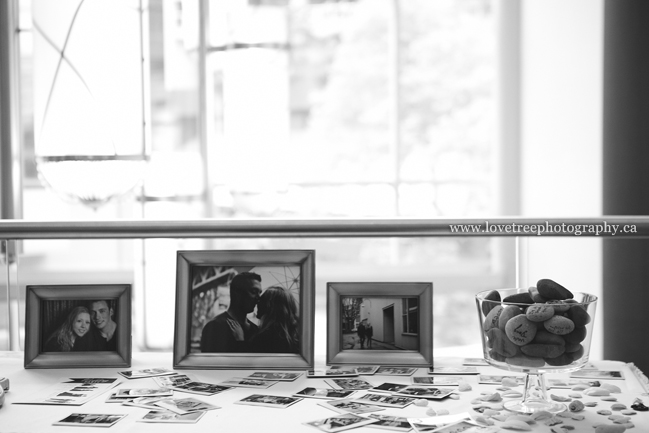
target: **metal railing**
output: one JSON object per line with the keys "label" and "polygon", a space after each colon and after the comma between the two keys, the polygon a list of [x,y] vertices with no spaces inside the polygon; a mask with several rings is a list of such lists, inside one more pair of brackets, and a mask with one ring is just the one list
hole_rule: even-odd
{"label": "metal railing", "polygon": [[[325,238],[456,237],[513,237],[517,239],[516,249],[516,264],[517,282],[521,273],[521,256],[525,254],[520,242],[530,237],[599,237],[609,239],[640,239],[649,238],[649,216],[606,216],[594,218],[489,218],[413,219],[400,218],[388,219],[311,219],[290,220],[280,219],[225,220],[211,219],[185,220],[123,220],[101,221],[50,221],[0,220],[0,253],[5,254],[15,249],[8,246],[16,241],[40,239],[142,239],[165,238]],[[7,280],[7,313],[11,349],[16,350],[18,329],[12,329],[11,286]],[[5,263],[9,263],[11,259],[3,256]]]}
{"label": "metal railing", "polygon": [[[452,236],[511,237],[556,236],[567,237],[649,238],[649,216],[605,216],[594,218],[513,218],[509,217],[487,218],[417,219],[396,218],[392,219],[305,219],[295,220],[273,219],[233,220],[205,219],[191,220],[124,220],[102,221],[48,221],[0,220],[0,240],[50,239],[126,239],[167,238],[271,238],[294,237],[420,237]],[[479,227],[477,231],[452,230],[452,226]],[[543,233],[537,233],[542,226]],[[576,233],[576,226],[580,232]]]}

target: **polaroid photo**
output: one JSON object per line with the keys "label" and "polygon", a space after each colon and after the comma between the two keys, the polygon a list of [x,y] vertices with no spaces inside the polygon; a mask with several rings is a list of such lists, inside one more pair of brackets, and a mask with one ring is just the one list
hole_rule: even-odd
{"label": "polaroid photo", "polygon": [[462,366],[460,367],[430,367],[428,370],[428,374],[449,375],[468,375],[479,374],[479,372],[475,366]]}
{"label": "polaroid photo", "polygon": [[122,404],[126,402],[129,402],[135,399],[137,397],[117,397],[116,392],[114,392],[109,394],[108,398],[106,399],[106,403],[117,403]]}
{"label": "polaroid photo", "polygon": [[374,387],[374,385],[368,382],[363,379],[341,378],[332,378],[323,380],[330,386],[335,389],[354,390],[366,390],[370,389]]}
{"label": "polaroid photo", "polygon": [[459,381],[454,378],[434,376],[417,376],[412,378],[412,384],[426,386],[459,386]]}
{"label": "polaroid photo", "polygon": [[143,408],[151,410],[160,410],[156,403],[168,397],[139,397],[125,402],[122,404],[126,406],[131,406]]}
{"label": "polaroid photo", "polygon": [[185,414],[180,414],[165,410],[156,410],[148,412],[143,418],[137,420],[138,422],[159,423],[196,423],[205,415],[206,411],[198,411]]}
{"label": "polaroid photo", "polygon": [[606,379],[623,380],[624,376],[622,371],[602,370],[578,370],[570,373],[570,378],[595,379]]}
{"label": "polaroid photo", "polygon": [[326,408],[334,411],[338,413],[346,413],[361,414],[382,411],[386,408],[357,402],[351,399],[342,399],[340,400],[335,400],[324,402],[320,402],[317,404]]}
{"label": "polaroid photo", "polygon": [[355,428],[374,423],[377,421],[354,414],[348,413],[309,422],[303,424],[305,425],[314,427],[326,432],[332,433]]}
{"label": "polaroid photo", "polygon": [[298,397],[316,398],[332,400],[333,399],[344,399],[349,397],[356,392],[353,390],[343,390],[324,388],[319,388],[307,387],[302,390],[297,392],[292,395]]}
{"label": "polaroid photo", "polygon": [[566,389],[571,389],[578,385],[585,385],[589,387],[599,386],[599,381],[590,381],[571,379],[566,380],[562,379],[552,378],[546,378],[547,388]]}
{"label": "polaroid photo", "polygon": [[164,368],[151,368],[149,369],[120,371],[117,373],[128,379],[134,379],[159,376],[168,375],[172,375],[176,373],[171,370]]}
{"label": "polaroid photo", "polygon": [[126,397],[133,397],[131,398],[140,397],[162,397],[169,396],[173,395],[173,390],[169,388],[134,388],[132,389],[118,389],[115,394],[115,398]]}
{"label": "polaroid photo", "polygon": [[406,367],[380,367],[375,374],[380,375],[404,376],[409,376],[416,372],[418,368]]}
{"label": "polaroid photo", "polygon": [[442,427],[455,424],[459,422],[468,422],[472,420],[468,412],[463,412],[457,414],[438,416],[423,418],[408,418],[408,421],[417,433],[427,432],[428,433],[432,432]]}
{"label": "polaroid photo", "polygon": [[517,376],[495,375],[482,375],[482,374],[478,376],[478,384],[498,385],[502,385],[503,379],[511,379],[516,380],[518,385],[524,385],[525,381],[525,376]]}
{"label": "polaroid photo", "polygon": [[349,369],[341,368],[321,369],[307,370],[307,378],[320,378],[343,377],[356,377],[359,375],[355,368]]}
{"label": "polaroid photo", "polygon": [[398,384],[386,382],[380,385],[371,388],[371,391],[383,392],[387,392],[392,393],[397,392],[402,389],[407,387],[410,385],[402,384]]}
{"label": "polaroid photo", "polygon": [[454,390],[449,388],[439,388],[424,386],[425,387],[417,386],[409,386],[398,391],[393,395],[399,395],[411,397],[420,398],[439,400],[447,397],[452,394]]}
{"label": "polaroid photo", "polygon": [[279,382],[277,381],[263,380],[259,379],[243,378],[239,378],[235,377],[227,380],[218,384],[222,386],[235,387],[255,388],[262,389],[268,388],[275,384]]}
{"label": "polaroid photo", "polygon": [[294,381],[304,373],[275,372],[255,372],[250,375],[246,377],[249,378],[276,381]]}
{"label": "polaroid photo", "polygon": [[153,379],[159,387],[163,387],[172,388],[179,385],[193,381],[190,377],[184,374],[174,373],[176,374],[161,376],[153,377]]}
{"label": "polaroid photo", "polygon": [[13,404],[34,404],[57,405],[67,405],[80,406],[113,388],[119,384],[119,379],[115,378],[94,378],[74,378],[62,379],[59,383],[43,389],[23,401],[14,401]]}
{"label": "polaroid photo", "polygon": [[103,414],[81,413],[73,413],[57,422],[53,423],[53,425],[62,426],[72,426],[95,427],[110,427],[128,415],[124,414]]}
{"label": "polaroid photo", "polygon": [[331,366],[329,370],[344,370],[353,371],[355,370],[357,374],[362,375],[373,375],[381,367],[377,365],[359,366],[343,366],[337,365],[339,366]]}
{"label": "polaroid photo", "polygon": [[[471,421],[459,421],[459,422],[442,426],[437,428],[433,430],[428,430],[432,433],[459,433],[464,432],[475,431],[478,429],[483,431],[484,427],[482,427],[478,424]],[[422,431],[428,431],[426,430],[419,430]]]}
{"label": "polaroid photo", "polygon": [[205,411],[209,410],[220,409],[220,407],[191,397],[187,398],[169,398],[161,399],[154,404],[159,407],[173,412],[179,414],[185,414],[198,411]]}
{"label": "polaroid photo", "polygon": [[365,404],[385,407],[398,408],[403,408],[411,404],[416,398],[401,396],[385,395],[383,394],[369,393],[361,397],[353,399],[353,401]]}
{"label": "polaroid photo", "polygon": [[464,358],[462,365],[465,366],[489,366],[490,364],[483,358]]}
{"label": "polaroid photo", "polygon": [[278,408],[286,408],[304,399],[303,398],[258,394],[254,394],[233,403],[238,404],[260,406]]}
{"label": "polaroid photo", "polygon": [[221,392],[229,390],[233,388],[232,386],[225,386],[221,385],[194,381],[185,382],[184,383],[172,386],[172,390],[173,389],[177,391],[196,394],[209,396],[221,393]]}
{"label": "polaroid photo", "polygon": [[409,432],[412,428],[406,417],[402,417],[389,415],[377,414],[371,414],[366,417],[378,421],[371,425],[372,428],[377,428],[395,431],[404,432]]}

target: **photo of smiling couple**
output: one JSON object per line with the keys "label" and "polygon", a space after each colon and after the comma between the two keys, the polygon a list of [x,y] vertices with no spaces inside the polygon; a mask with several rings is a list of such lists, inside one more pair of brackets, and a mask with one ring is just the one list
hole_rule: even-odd
{"label": "photo of smiling couple", "polygon": [[[64,319],[58,323],[50,320],[56,328],[53,332],[43,333],[46,338],[43,348],[44,352],[71,352],[94,351],[117,351],[117,324],[115,320],[115,311],[110,300],[93,300],[84,302],[80,301],[72,308],[66,308],[65,301],[53,302],[49,309],[58,312],[57,317]],[[46,310],[46,315],[53,316],[52,312]]]}
{"label": "photo of smiling couple", "polygon": [[289,291],[280,285],[272,285],[262,290],[262,276],[254,272],[241,272],[233,277],[229,285],[229,304],[226,309],[205,324],[200,335],[200,351],[204,353],[226,352],[235,353],[299,353],[299,313],[297,301]]}

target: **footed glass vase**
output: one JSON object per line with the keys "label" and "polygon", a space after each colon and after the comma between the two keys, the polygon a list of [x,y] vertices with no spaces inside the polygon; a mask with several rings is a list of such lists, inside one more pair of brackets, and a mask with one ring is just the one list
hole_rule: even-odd
{"label": "footed glass vase", "polygon": [[525,387],[522,399],[506,401],[504,405],[505,409],[522,414],[530,414],[540,411],[555,413],[562,412],[568,408],[565,404],[548,399],[545,377],[545,373],[565,373],[581,369],[588,361],[597,300],[596,296],[585,293],[570,293],[567,299],[546,299],[532,289],[504,289],[479,292],[475,297],[476,301],[484,359],[492,366],[508,371],[525,373]]}

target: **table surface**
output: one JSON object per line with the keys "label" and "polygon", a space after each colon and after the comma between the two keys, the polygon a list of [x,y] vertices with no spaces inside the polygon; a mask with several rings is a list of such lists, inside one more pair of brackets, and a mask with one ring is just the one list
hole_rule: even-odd
{"label": "table surface", "polygon": [[[306,387],[328,387],[323,379],[307,378],[303,375],[294,382],[280,382],[266,389],[235,388],[213,396],[207,396],[177,392],[176,397],[194,397],[221,407],[220,409],[209,411],[195,424],[167,424],[138,422],[149,410],[142,408],[125,406],[105,402],[106,393],[80,406],[60,406],[15,404],[65,379],[75,377],[114,377],[122,380],[116,388],[141,388],[158,386],[152,378],[127,380],[116,372],[129,369],[119,368],[55,369],[23,369],[23,352],[0,352],[0,375],[10,379],[10,389],[5,395],[5,404],[0,410],[0,432],[63,432],[71,429],[51,424],[72,413],[118,413],[128,415],[110,428],[110,432],[185,432],[217,431],[222,432],[316,432],[320,430],[302,423],[334,416],[334,412],[317,404],[323,400],[307,398],[285,409],[240,405],[233,403],[247,396],[256,393],[289,396]],[[428,408],[448,410],[450,414],[467,412],[473,416],[479,415],[472,401],[484,394],[494,394],[499,386],[479,384],[477,375],[466,375],[461,378],[472,387],[470,391],[458,392],[459,399],[445,399],[441,401],[430,401],[427,407],[411,405],[402,409],[385,409],[378,414],[420,418],[426,418]],[[593,433],[595,425],[613,423],[597,411],[611,408],[612,402],[596,397],[584,395],[580,400],[597,402],[597,407],[588,407],[580,413],[585,419],[560,418],[563,423],[552,427],[541,421],[530,426],[532,432],[569,432],[561,426],[572,426],[575,433]],[[649,407],[649,396],[633,365],[617,361],[594,361],[594,365],[601,370],[621,370],[625,380],[599,380],[616,385],[623,391],[612,395],[629,408],[636,398],[640,398]],[[171,368],[172,357],[170,353],[143,352],[133,354],[131,370],[158,367]],[[201,381],[217,383],[232,377],[240,377],[250,375],[254,370],[177,370]],[[411,376],[360,376],[377,386],[385,382],[411,384]],[[630,416],[635,432],[649,432],[649,412],[639,412]],[[449,358],[434,359],[434,366],[461,366],[463,358]],[[498,375],[513,375],[517,374],[487,366],[477,368],[481,374]],[[548,390],[548,394],[566,397],[576,391],[556,388]],[[368,433],[382,431],[374,427],[364,426],[352,430],[359,433]],[[74,427],[75,433],[96,432],[96,427]],[[568,379],[568,374],[546,374],[547,378]],[[421,368],[413,376],[427,376],[427,369]],[[495,426],[502,426],[502,421],[495,421]],[[518,385],[514,390],[522,391],[523,387]],[[512,414],[504,410],[500,414]]]}

